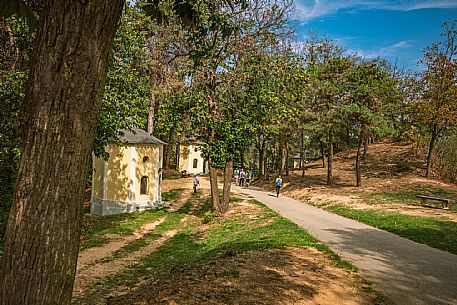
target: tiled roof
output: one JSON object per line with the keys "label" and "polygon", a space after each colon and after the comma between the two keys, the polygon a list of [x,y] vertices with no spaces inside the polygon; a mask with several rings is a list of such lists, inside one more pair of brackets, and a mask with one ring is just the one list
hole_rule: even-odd
{"label": "tiled roof", "polygon": [[149,134],[145,131],[141,129],[137,128],[132,128],[132,130],[120,129],[118,130],[119,134],[119,138],[120,142],[130,144],[166,144],[166,143]]}

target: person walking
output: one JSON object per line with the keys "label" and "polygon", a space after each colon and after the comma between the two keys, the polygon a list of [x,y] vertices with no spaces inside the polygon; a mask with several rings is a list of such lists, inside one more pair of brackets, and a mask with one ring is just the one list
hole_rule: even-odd
{"label": "person walking", "polygon": [[244,186],[244,184],[246,176],[246,173],[243,168],[242,170],[241,168],[240,173],[240,181],[239,185],[242,186]]}
{"label": "person walking", "polygon": [[239,183],[239,172],[238,168],[235,168],[234,174],[235,180],[235,185],[238,185]]}
{"label": "person walking", "polygon": [[281,175],[280,175],[276,178],[275,182],[275,186],[276,192],[277,197],[279,197],[280,188],[282,187],[283,181]]}
{"label": "person walking", "polygon": [[198,174],[195,173],[194,175],[193,184],[193,190],[195,195],[197,192],[197,186],[199,186],[200,182],[199,184],[199,179]]}

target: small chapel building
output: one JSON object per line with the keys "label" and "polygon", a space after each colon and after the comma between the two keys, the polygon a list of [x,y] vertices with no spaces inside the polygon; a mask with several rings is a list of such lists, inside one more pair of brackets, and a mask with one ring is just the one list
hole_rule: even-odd
{"label": "small chapel building", "polygon": [[204,145],[205,143],[196,139],[192,136],[183,139],[179,144],[177,151],[177,169],[180,173],[185,171],[188,174],[193,174],[208,173],[208,165],[206,160],[204,159],[200,150],[200,146]]}
{"label": "small chapel building", "polygon": [[90,212],[96,215],[107,215],[133,212],[153,208],[162,205],[161,194],[163,147],[165,143],[150,135],[142,129],[134,128],[132,131],[128,130],[119,130],[119,137],[120,143],[110,143],[104,148],[109,155],[109,159],[107,160],[93,156],[92,194]]}

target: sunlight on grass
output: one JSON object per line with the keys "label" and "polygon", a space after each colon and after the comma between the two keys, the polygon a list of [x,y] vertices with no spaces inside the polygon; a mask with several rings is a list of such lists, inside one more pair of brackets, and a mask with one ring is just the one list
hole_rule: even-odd
{"label": "sunlight on grass", "polygon": [[356,210],[340,205],[335,205],[325,208],[329,211],[348,218],[353,219],[380,229],[388,231],[417,242],[429,245],[429,246],[455,254],[457,254],[457,223],[436,217],[423,217],[399,214],[400,213],[382,211],[370,209],[364,210]]}

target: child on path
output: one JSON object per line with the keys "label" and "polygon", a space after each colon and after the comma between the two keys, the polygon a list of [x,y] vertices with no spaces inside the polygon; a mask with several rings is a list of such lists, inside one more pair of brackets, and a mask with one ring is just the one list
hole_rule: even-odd
{"label": "child on path", "polygon": [[281,177],[281,175],[279,175],[277,179],[276,177],[275,184],[275,186],[277,197],[279,197],[279,192],[281,187],[283,183],[283,181]]}
{"label": "child on path", "polygon": [[198,174],[194,174],[193,185],[193,190],[195,195],[197,192],[197,186],[199,186],[199,179]]}

